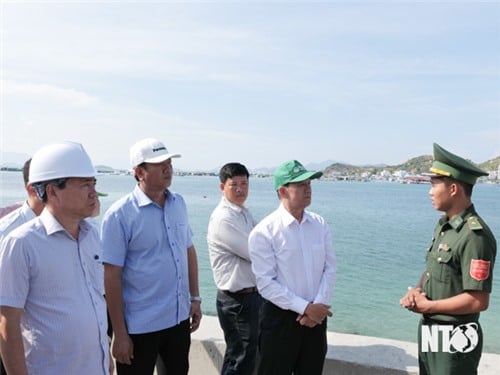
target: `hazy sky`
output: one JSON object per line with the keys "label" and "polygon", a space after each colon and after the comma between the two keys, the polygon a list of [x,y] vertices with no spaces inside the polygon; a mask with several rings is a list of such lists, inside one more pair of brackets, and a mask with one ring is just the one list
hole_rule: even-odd
{"label": "hazy sky", "polygon": [[227,161],[243,161],[249,168],[270,167],[292,158],[307,163],[331,160],[360,164],[399,164],[416,155],[431,154],[433,141],[478,163],[500,155],[500,2],[467,1],[384,1],[339,2],[335,1],[154,1],[148,2],[116,1],[1,1],[1,151],[31,154],[44,144],[65,139],[83,143],[95,163],[128,168],[128,148],[139,139],[152,136],[164,141],[169,151],[181,153],[183,158],[175,160],[175,167],[189,170],[218,168]]}

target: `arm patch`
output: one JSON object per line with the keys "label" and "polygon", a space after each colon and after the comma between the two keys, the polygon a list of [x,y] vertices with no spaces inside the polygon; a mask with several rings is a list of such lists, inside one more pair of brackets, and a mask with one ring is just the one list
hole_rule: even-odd
{"label": "arm patch", "polygon": [[471,260],[470,269],[470,275],[474,280],[478,281],[482,281],[487,279],[490,275],[490,270],[491,262],[478,259],[473,259]]}

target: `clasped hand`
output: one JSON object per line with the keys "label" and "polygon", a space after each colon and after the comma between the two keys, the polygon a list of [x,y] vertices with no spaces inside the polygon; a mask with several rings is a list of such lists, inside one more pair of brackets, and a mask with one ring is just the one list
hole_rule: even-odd
{"label": "clasped hand", "polygon": [[411,287],[408,287],[408,291],[400,300],[400,305],[405,308],[413,312],[418,313],[425,313],[427,309],[430,302],[427,298],[426,294],[422,290],[420,287],[415,288]]}
{"label": "clasped hand", "polygon": [[299,314],[296,319],[299,324],[312,328],[319,324],[323,322],[325,318],[333,316],[333,314],[330,310],[330,306],[318,303],[314,304],[315,303],[309,303],[306,308],[303,314]]}

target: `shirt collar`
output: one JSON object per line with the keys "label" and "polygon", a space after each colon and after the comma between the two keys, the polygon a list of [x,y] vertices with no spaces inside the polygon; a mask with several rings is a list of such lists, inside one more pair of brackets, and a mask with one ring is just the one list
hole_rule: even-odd
{"label": "shirt collar", "polygon": [[22,212],[25,216],[26,217],[30,219],[36,217],[36,215],[35,213],[30,206],[29,207],[28,201],[24,201],[23,205],[21,207]]}
{"label": "shirt collar", "polygon": [[231,202],[223,195],[221,199],[221,202],[227,206],[235,211],[240,212],[244,211],[247,209],[244,207],[242,207]]}
{"label": "shirt collar", "polygon": [[[69,233],[57,220],[50,212],[48,209],[44,209],[39,217],[41,222],[45,229],[48,236],[52,235],[58,232],[64,232],[68,234],[72,239],[73,237]],[[91,225],[86,220],[82,219],[79,225],[79,231],[81,235],[89,230]]]}
{"label": "shirt collar", "polygon": [[[293,224],[291,223],[297,222],[298,224],[298,220],[286,209],[282,203],[281,203],[278,209],[278,211],[280,214],[283,220],[284,224],[288,225],[286,226]],[[308,211],[304,209],[302,220],[299,224],[305,223],[311,219],[311,217]]]}
{"label": "shirt collar", "polygon": [[[146,206],[150,204],[157,204],[151,200],[140,188],[138,184],[134,187],[133,195],[136,200],[139,207]],[[166,200],[169,201],[175,199],[172,193],[167,189],[165,190]]]}
{"label": "shirt collar", "polygon": [[466,221],[468,217],[474,214],[475,214],[475,209],[473,205],[471,205],[461,213],[457,215],[451,220],[449,220],[447,216],[443,215],[440,220],[441,224],[444,225],[449,224],[450,226],[451,227],[457,231],[459,231],[462,227]]}

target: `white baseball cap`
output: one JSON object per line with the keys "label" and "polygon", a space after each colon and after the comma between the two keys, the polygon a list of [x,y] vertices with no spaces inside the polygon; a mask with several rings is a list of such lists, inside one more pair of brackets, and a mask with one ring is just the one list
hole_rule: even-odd
{"label": "white baseball cap", "polygon": [[134,144],[130,149],[130,161],[132,166],[134,167],[144,162],[149,163],[159,163],[171,158],[176,158],[182,156],[179,154],[169,153],[166,147],[163,143],[156,139],[152,138],[146,138]]}

